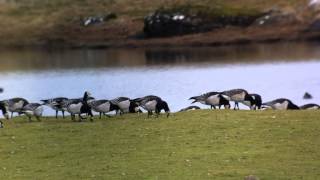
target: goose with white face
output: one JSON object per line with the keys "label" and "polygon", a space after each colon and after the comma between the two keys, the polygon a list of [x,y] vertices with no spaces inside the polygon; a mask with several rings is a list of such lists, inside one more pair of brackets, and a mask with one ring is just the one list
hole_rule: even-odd
{"label": "goose with white face", "polygon": [[277,110],[296,110],[301,109],[298,106],[293,103],[292,102],[291,100],[284,98],[278,98],[280,99],[275,99],[275,100],[264,103],[262,103],[262,105],[271,107],[272,109]]}

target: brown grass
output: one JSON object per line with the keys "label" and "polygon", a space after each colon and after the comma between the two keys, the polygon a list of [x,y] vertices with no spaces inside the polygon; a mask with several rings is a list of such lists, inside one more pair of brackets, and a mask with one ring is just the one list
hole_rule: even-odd
{"label": "brown grass", "polygon": [[[49,42],[66,42],[73,43],[75,42],[79,44],[91,42],[109,42],[121,40],[123,41],[129,37],[141,33],[143,26],[143,17],[149,13],[159,8],[168,8],[184,6],[200,7],[212,12],[227,13],[250,13],[250,11],[264,11],[273,8],[287,8],[294,9],[298,11],[306,6],[307,0],[271,0],[267,1],[263,0],[205,0],[201,1],[193,0],[97,0],[71,0],[67,1],[61,0],[17,0],[16,3],[8,3],[2,2],[0,5],[0,45],[26,45],[45,44]],[[118,16],[118,18],[102,25],[88,28],[84,28],[79,25],[79,21],[80,17],[96,15],[102,15],[109,12],[115,12]]]}

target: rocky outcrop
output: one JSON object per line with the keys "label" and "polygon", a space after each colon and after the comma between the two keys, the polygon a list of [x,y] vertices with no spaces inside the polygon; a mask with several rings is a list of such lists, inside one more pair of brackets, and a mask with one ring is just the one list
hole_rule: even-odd
{"label": "rocky outcrop", "polygon": [[238,26],[245,27],[250,25],[262,14],[254,15],[238,15],[234,16],[218,15],[210,16],[205,14],[197,13],[192,13],[176,11],[169,11],[159,10],[145,17],[144,22],[144,32],[147,37],[163,37],[181,35],[193,33],[197,33],[204,32],[219,28],[222,28],[226,26]]}
{"label": "rocky outcrop", "polygon": [[257,18],[253,24],[253,25],[260,26],[284,25],[297,23],[299,22],[299,18],[297,17],[297,13],[293,10],[285,10],[273,9],[265,13],[264,14],[264,15],[259,18]]}
{"label": "rocky outcrop", "polygon": [[107,13],[106,15],[98,16],[92,16],[86,17],[79,19],[81,20],[81,24],[86,27],[94,24],[97,24],[109,21],[109,20],[117,18],[117,15],[114,13]]}

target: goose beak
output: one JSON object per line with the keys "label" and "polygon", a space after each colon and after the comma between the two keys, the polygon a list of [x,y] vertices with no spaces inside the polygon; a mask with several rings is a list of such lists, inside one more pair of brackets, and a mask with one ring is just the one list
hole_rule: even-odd
{"label": "goose beak", "polygon": [[170,115],[170,111],[168,111],[167,114],[167,119]]}

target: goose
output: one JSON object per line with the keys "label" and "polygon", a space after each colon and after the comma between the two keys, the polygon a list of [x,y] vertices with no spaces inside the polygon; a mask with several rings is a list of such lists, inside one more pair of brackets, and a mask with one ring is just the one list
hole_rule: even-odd
{"label": "goose", "polygon": [[2,112],[3,116],[7,119],[9,119],[8,110],[8,106],[5,101],[0,101],[0,109]]}
{"label": "goose", "polygon": [[179,112],[187,111],[192,110],[197,110],[201,108],[197,106],[188,106],[188,107],[181,109]]}
{"label": "goose", "polygon": [[89,104],[93,111],[98,112],[99,114],[99,118],[101,119],[102,114],[104,114],[112,111],[116,111],[120,110],[119,106],[112,103],[111,101],[107,100],[94,100],[89,103]]}
{"label": "goose", "polygon": [[[134,113],[141,112],[140,108],[139,110],[139,106],[138,103],[134,100],[129,99],[131,98],[125,97],[118,97],[118,98],[111,100],[111,103],[119,107],[120,113],[120,115],[124,113]],[[118,115],[118,110],[117,113]]]}
{"label": "goose", "polygon": [[239,102],[250,107],[250,109],[255,109],[254,101],[252,97],[250,96],[246,90],[242,89],[231,89],[233,90],[224,91],[221,93],[223,97],[230,101],[234,101],[235,103],[234,109],[236,109],[236,107],[239,111]]}
{"label": "goose", "polygon": [[92,99],[94,98],[90,97],[91,95],[87,90],[84,94],[82,99],[72,99],[68,100],[63,103],[62,107],[66,107],[66,110],[71,114],[71,118],[74,122],[75,118],[75,115],[78,114],[79,116],[79,121],[82,121],[80,120],[85,119],[80,115],[83,114],[88,114],[90,117],[90,121],[93,121],[93,116],[91,108],[89,105],[90,101],[94,100]]}
{"label": "goose", "polygon": [[29,122],[31,122],[31,117],[34,116],[35,116],[38,121],[41,121],[40,117],[42,116],[43,112],[43,108],[41,104],[37,103],[29,103],[23,107],[21,111],[22,113],[27,115],[29,119]]}
{"label": "goose", "polygon": [[140,98],[138,98],[134,101],[138,102],[139,106],[140,106],[145,109],[148,113],[148,119],[151,114],[152,116],[152,112],[155,111],[156,115],[156,117],[158,117],[161,111],[162,110],[163,110],[167,113],[167,117],[169,117],[170,113],[170,110],[166,101],[162,100],[160,97],[152,95],[151,95]]}
{"label": "goose", "polygon": [[288,99],[282,98],[278,98],[280,99],[275,99],[275,100],[264,103],[261,104],[267,106],[268,106],[272,108],[272,109],[279,110],[288,110],[301,109],[298,106],[293,103]]}
{"label": "goose", "polygon": [[216,106],[219,106],[219,110],[220,109],[222,105],[226,108],[224,109],[229,109],[230,107],[230,105],[229,100],[228,100],[224,97],[218,92],[210,92],[203,94],[199,96],[195,96],[188,99],[191,100],[195,100],[191,103],[200,102],[202,104],[206,105],[210,105],[212,110],[212,108],[216,109]]}
{"label": "goose", "polygon": [[16,112],[19,114],[21,114],[21,111],[23,107],[29,103],[26,99],[18,97],[16,98],[12,98],[4,101],[8,104],[8,109],[11,113],[11,118],[13,117],[13,113]]}
{"label": "goose", "polygon": [[308,110],[315,109],[320,109],[320,106],[317,104],[306,104],[302,106],[300,106],[300,109]]}
{"label": "goose", "polygon": [[259,109],[261,109],[262,103],[262,99],[260,95],[258,94],[249,94],[252,98],[253,99],[254,109],[254,110]]}
{"label": "goose", "polygon": [[68,98],[62,97],[58,97],[56,98],[41,100],[43,103],[43,105],[47,105],[48,106],[54,110],[56,111],[56,120],[58,117],[58,112],[60,111],[62,112],[63,120],[65,116],[64,115],[65,110],[66,112],[66,108],[63,108],[63,103],[68,100]]}

